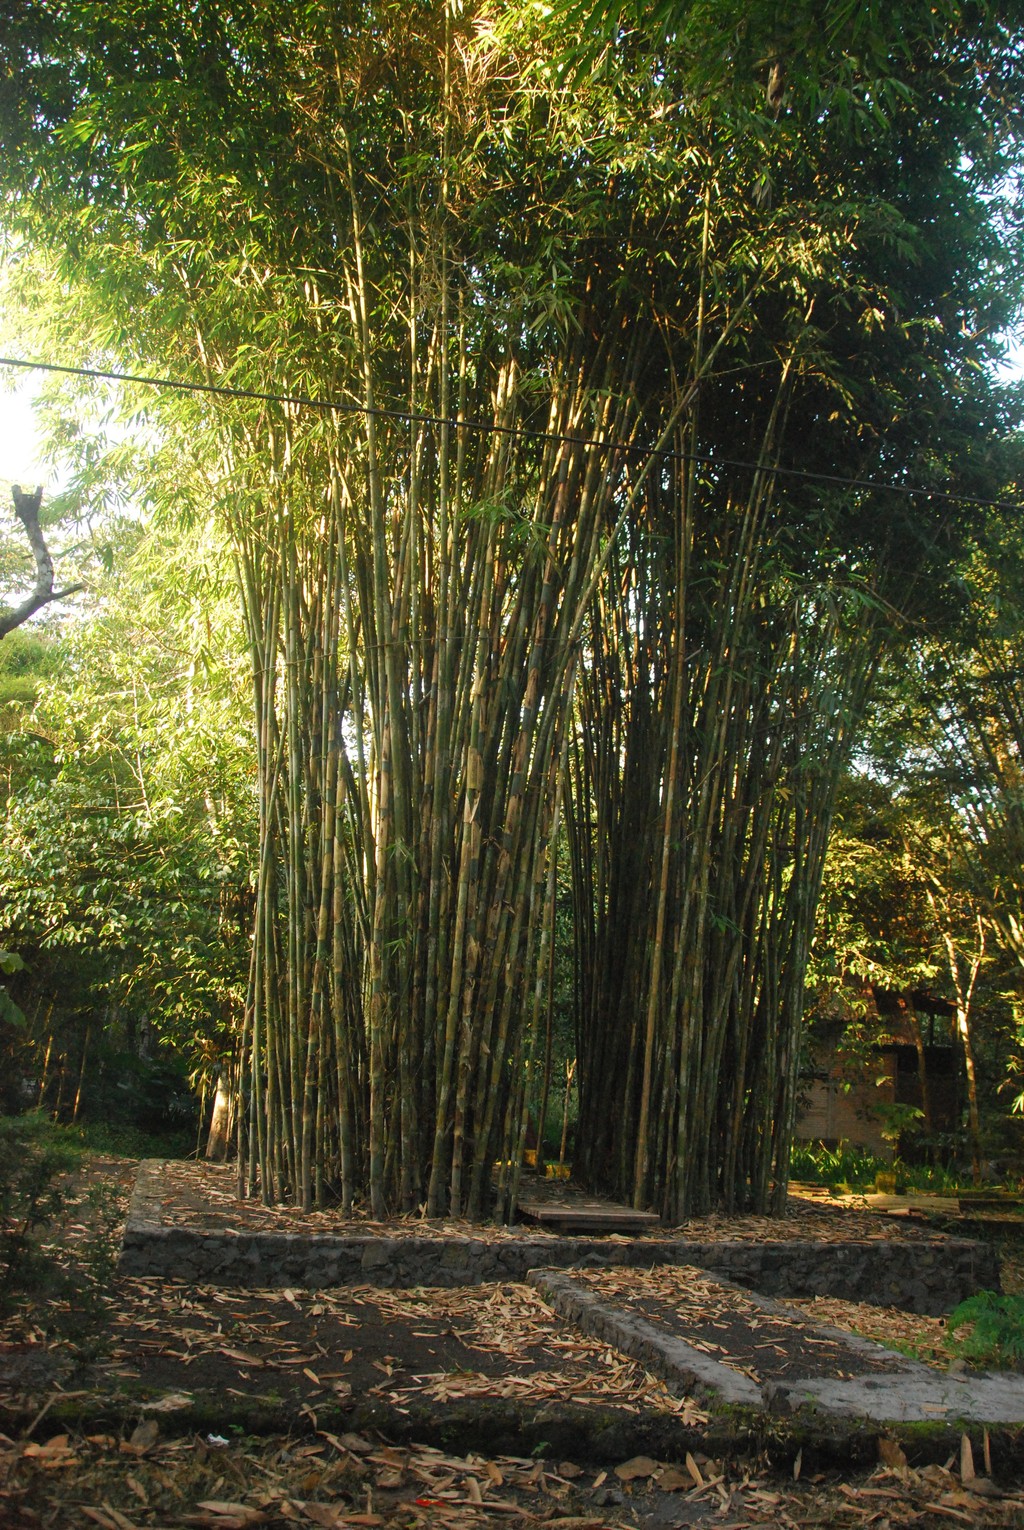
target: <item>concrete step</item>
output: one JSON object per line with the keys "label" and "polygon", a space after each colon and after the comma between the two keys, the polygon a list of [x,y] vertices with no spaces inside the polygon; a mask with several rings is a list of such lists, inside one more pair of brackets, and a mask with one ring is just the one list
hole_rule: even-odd
{"label": "concrete step", "polygon": [[[553,1309],[584,1332],[634,1358],[663,1379],[673,1392],[697,1397],[708,1406],[737,1406],[784,1415],[809,1413],[879,1423],[1024,1424],[1024,1375],[1008,1374],[953,1375],[915,1361],[874,1342],[826,1325],[812,1323],[798,1310],[746,1290],[707,1271],[674,1267],[671,1271],[617,1270],[613,1300],[602,1294],[600,1272],[537,1269],[527,1277]],[[683,1299],[688,1286],[698,1289],[703,1318]],[[678,1282],[679,1306],[666,1300],[666,1281]],[[737,1353],[728,1353],[730,1334]]]}

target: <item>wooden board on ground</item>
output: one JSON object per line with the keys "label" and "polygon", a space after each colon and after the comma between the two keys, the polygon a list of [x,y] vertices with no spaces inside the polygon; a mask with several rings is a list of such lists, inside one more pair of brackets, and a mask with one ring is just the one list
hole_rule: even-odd
{"label": "wooden board on ground", "polygon": [[661,1225],[661,1219],[656,1213],[642,1211],[600,1199],[575,1196],[561,1198],[551,1197],[520,1199],[517,1210],[520,1218],[561,1234],[610,1233],[643,1233]]}

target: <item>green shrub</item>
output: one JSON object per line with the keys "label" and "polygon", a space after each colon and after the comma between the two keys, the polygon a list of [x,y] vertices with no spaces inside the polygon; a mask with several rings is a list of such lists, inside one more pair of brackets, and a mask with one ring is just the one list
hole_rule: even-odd
{"label": "green shrub", "polygon": [[31,1288],[44,1280],[47,1264],[38,1247],[37,1236],[46,1225],[60,1216],[65,1204],[64,1176],[80,1161],[76,1147],[61,1137],[44,1117],[34,1115],[0,1116],[0,1307],[6,1304],[14,1290]]}
{"label": "green shrub", "polygon": [[832,1149],[820,1142],[794,1145],[791,1155],[791,1176],[799,1181],[830,1186],[841,1185],[860,1188],[873,1187],[876,1174],[891,1167],[888,1163],[864,1149],[855,1147],[844,1141]]}
{"label": "green shrub", "polygon": [[88,1121],[57,1129],[62,1135],[84,1149],[97,1154],[130,1158],[182,1158],[194,1154],[196,1149],[195,1133],[191,1130],[183,1130],[153,1133],[134,1126],[115,1122]]}
{"label": "green shrub", "polygon": [[[910,1165],[897,1160],[899,1177],[914,1191],[941,1194],[956,1195],[964,1182],[962,1178],[955,1170],[947,1168],[940,1163]],[[966,1183],[970,1182],[969,1170]]]}
{"label": "green shrub", "polygon": [[877,1156],[866,1150],[844,1141],[831,1148],[820,1142],[795,1144],[791,1153],[790,1173],[793,1180],[857,1190],[873,1190],[878,1172],[894,1174],[901,1188],[919,1192],[956,1194],[959,1186],[963,1182],[956,1172],[939,1164],[909,1164],[897,1157],[891,1161]]}
{"label": "green shrub", "polygon": [[948,1318],[949,1333],[956,1335],[956,1347],[964,1358],[990,1367],[1024,1369],[1024,1294],[1001,1295],[984,1289],[961,1303]]}

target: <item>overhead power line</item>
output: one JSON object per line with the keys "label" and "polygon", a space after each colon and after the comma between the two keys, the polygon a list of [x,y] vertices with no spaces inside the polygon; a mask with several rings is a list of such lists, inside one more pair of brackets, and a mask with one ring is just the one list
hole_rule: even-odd
{"label": "overhead power line", "polygon": [[69,365],[0,356],[0,366],[146,386],[164,390],[305,407],[322,411],[425,425],[618,452],[686,463],[696,462],[837,487],[891,493],[908,497],[1016,511],[1022,508],[1014,502],[781,466],[772,466],[710,453],[684,452],[668,448],[652,448],[619,440],[575,435],[380,406],[370,406],[333,398],[321,399],[299,393],[281,393]]}

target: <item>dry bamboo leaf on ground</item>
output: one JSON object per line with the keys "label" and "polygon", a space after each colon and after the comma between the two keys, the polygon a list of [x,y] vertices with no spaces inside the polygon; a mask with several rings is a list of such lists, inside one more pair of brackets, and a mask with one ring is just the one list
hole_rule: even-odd
{"label": "dry bamboo leaf on ground", "polygon": [[665,1467],[656,1475],[655,1482],[659,1490],[663,1492],[675,1492],[693,1489],[694,1481],[689,1473],[680,1470],[676,1467],[670,1465]]}
{"label": "dry bamboo leaf on ground", "polygon": [[807,1314],[812,1320],[891,1345],[895,1342],[910,1349],[924,1362],[946,1366],[954,1358],[944,1318],[906,1312],[901,1309],[880,1307],[865,1303],[843,1301],[837,1298],[787,1298],[787,1304]]}
{"label": "dry bamboo leaf on ground", "polygon": [[908,1465],[908,1460],[902,1448],[897,1442],[885,1437],[879,1437],[877,1444],[879,1459],[886,1466],[899,1469],[905,1469]]}
{"label": "dry bamboo leaf on ground", "polygon": [[90,1519],[101,1526],[103,1530],[138,1530],[137,1526],[124,1514],[114,1509],[107,1503],[101,1509],[91,1506],[82,1506],[82,1512]]}
{"label": "dry bamboo leaf on ground", "polygon": [[[330,1208],[305,1212],[293,1205],[264,1206],[260,1200],[237,1200],[234,1167],[203,1162],[170,1161],[161,1167],[162,1200],[161,1221],[164,1226],[231,1227],[234,1231],[294,1230],[367,1236],[378,1232],[390,1238],[416,1237],[501,1243],[526,1236],[539,1242],[555,1236],[538,1227],[500,1228],[453,1219],[434,1221],[412,1214],[391,1216],[386,1223],[372,1220],[363,1206],[356,1205],[349,1214]],[[658,1228],[647,1240],[655,1243],[685,1236],[689,1238],[783,1242],[798,1238],[840,1242],[851,1237],[875,1239],[929,1237],[935,1235],[928,1227],[893,1221],[863,1202],[802,1193],[790,1194],[784,1218],[712,1215],[687,1220],[675,1227]],[[614,1244],[630,1240],[614,1234],[607,1241]]]}
{"label": "dry bamboo leaf on ground", "polygon": [[615,1474],[621,1481],[630,1482],[640,1478],[646,1478],[654,1476],[659,1471],[660,1463],[647,1456],[635,1456],[615,1468]]}

